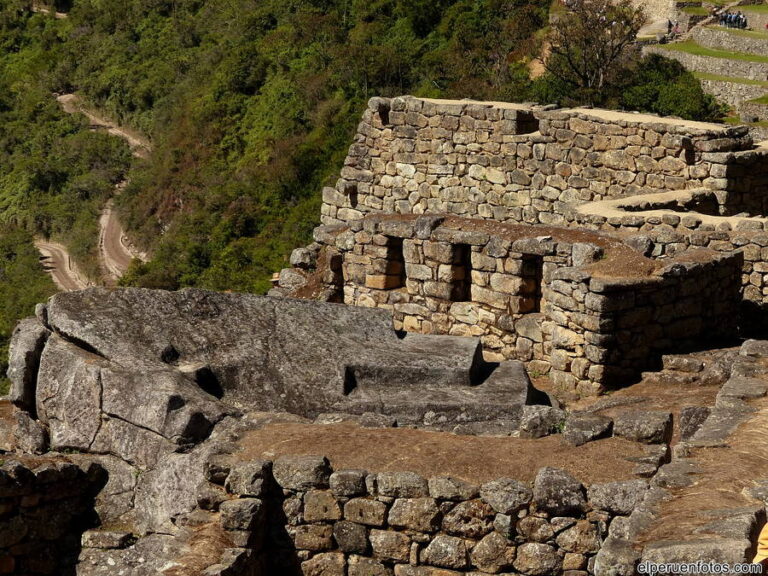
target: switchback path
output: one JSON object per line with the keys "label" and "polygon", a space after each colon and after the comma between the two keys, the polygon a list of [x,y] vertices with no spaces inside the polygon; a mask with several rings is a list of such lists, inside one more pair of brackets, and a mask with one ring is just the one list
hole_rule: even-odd
{"label": "switchback path", "polygon": [[[99,261],[104,273],[104,280],[107,285],[114,285],[125,272],[134,257],[146,262],[147,256],[133,247],[128,240],[114,210],[113,202],[111,198],[104,207],[99,220]],[[98,114],[83,107],[81,100],[74,93],[55,96],[65,112],[71,114],[81,113],[89,119],[92,130],[102,130],[126,140],[134,156],[146,159],[151,149],[151,143],[144,137],[128,129],[122,127]],[[40,240],[35,243],[43,257],[49,260],[50,264],[47,268],[59,288],[64,291],[79,290],[93,284],[71,264],[71,259],[65,247],[60,244]],[[126,180],[116,184],[115,195],[118,195],[128,183]]]}
{"label": "switchback path", "polygon": [[35,239],[35,245],[41,255],[41,261],[45,270],[50,273],[54,282],[61,291],[72,291],[84,289],[93,284],[80,271],[74,263],[66,249],[63,245],[53,242],[40,239]]}

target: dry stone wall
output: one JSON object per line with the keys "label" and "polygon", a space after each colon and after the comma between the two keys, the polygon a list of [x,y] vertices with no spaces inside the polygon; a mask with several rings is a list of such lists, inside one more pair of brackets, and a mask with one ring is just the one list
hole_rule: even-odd
{"label": "dry stone wall", "polygon": [[[412,214],[435,213],[534,224],[565,224],[564,213],[569,206],[611,198],[669,190],[705,188],[717,191],[721,213],[737,213],[744,210],[740,199],[747,194],[762,206],[768,178],[765,170],[745,171],[746,179],[737,178],[738,166],[708,160],[712,153],[747,149],[752,145],[746,128],[678,121],[646,116],[585,109],[554,110],[510,104],[493,104],[464,101],[440,101],[405,97],[390,99],[372,98],[335,188],[323,189],[322,224],[348,224],[372,212]],[[752,153],[750,169],[759,165],[764,153]]]}
{"label": "dry stone wall", "polygon": [[478,574],[516,573],[545,576],[586,576],[594,573],[594,560],[614,518],[628,516],[645,495],[649,481],[641,479],[594,485],[587,488],[563,470],[543,467],[532,484],[504,477],[479,486],[449,477],[424,478],[412,472],[381,472],[373,475],[361,470],[332,470],[326,458],[311,456],[283,456],[272,462],[241,462],[230,467],[213,464],[208,476],[230,493],[220,506],[222,522],[238,541],[252,540],[252,534],[264,534],[264,574],[343,576],[449,576],[467,573]]}
{"label": "dry stone wall", "polygon": [[651,213],[638,212],[607,216],[594,212],[594,207],[589,207],[572,212],[567,218],[580,227],[603,231],[624,233],[647,241],[646,247],[657,258],[669,257],[693,248],[705,248],[724,254],[740,254],[743,261],[741,273],[741,285],[742,307],[749,312],[742,315],[742,332],[747,333],[758,331],[765,315],[765,301],[768,297],[768,233],[765,228],[768,223],[765,219],[743,218],[714,218],[701,215],[658,211]]}
{"label": "dry stone wall", "polygon": [[96,464],[84,470],[72,463],[25,457],[25,464],[11,458],[0,465],[0,574],[73,576],[81,545],[88,545],[87,541],[81,543],[81,536],[94,520],[93,498],[103,483],[102,470]]}
{"label": "dry stone wall", "polygon": [[[686,252],[664,263],[654,263],[613,237],[563,229],[510,225],[458,218],[372,215],[334,232],[319,229],[316,237],[327,261],[338,260],[340,272],[321,271],[315,276],[329,281],[320,292],[327,293],[342,290],[345,304],[391,310],[396,328],[416,332],[481,337],[487,359],[502,360],[512,358],[527,362],[529,371],[541,374],[551,372],[554,383],[566,393],[595,394],[608,385],[624,385],[643,370],[653,367],[663,351],[684,349],[697,340],[722,338],[735,334],[740,299],[742,255],[710,251]],[[614,274],[611,269],[635,265],[646,268],[646,273],[631,270]]]}

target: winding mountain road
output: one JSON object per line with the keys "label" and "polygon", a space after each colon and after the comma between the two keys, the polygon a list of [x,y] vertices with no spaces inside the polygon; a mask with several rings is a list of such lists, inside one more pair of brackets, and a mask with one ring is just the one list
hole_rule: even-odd
{"label": "winding mountain road", "polygon": [[[103,274],[103,283],[112,287],[125,272],[134,258],[146,261],[148,256],[133,247],[128,240],[115,212],[113,200],[109,199],[102,211],[99,221],[99,259]],[[42,256],[41,260],[61,291],[70,291],[83,289],[94,283],[78,270],[64,246],[58,243],[37,239],[35,244]],[[134,156],[146,159],[151,150],[151,144],[146,138],[107,119],[94,112],[84,108],[78,96],[73,94],[56,95],[56,98],[65,112],[71,114],[81,113],[87,117],[91,123],[90,130],[102,130],[126,140]],[[129,182],[125,180],[115,186],[115,196],[119,195]]]}
{"label": "winding mountain road", "polygon": [[63,245],[53,242],[41,239],[35,239],[35,246],[41,254],[41,262],[46,272],[50,273],[54,282],[61,291],[72,291],[84,289],[93,284],[80,271],[71,259],[66,249]]}

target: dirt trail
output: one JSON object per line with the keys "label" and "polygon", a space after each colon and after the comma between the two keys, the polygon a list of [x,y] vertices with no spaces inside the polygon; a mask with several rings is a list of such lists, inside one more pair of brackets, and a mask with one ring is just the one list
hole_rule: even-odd
{"label": "dirt trail", "polygon": [[85,289],[92,284],[82,272],[77,267],[72,261],[66,249],[63,245],[53,242],[40,239],[35,239],[35,246],[41,254],[41,261],[45,270],[50,273],[55,283],[61,291],[73,291]]}
{"label": "dirt trail", "polygon": [[[36,5],[33,5],[31,9],[32,12],[40,13],[45,14],[50,14],[51,10],[47,8]],[[66,13],[56,11],[53,16],[57,19],[64,19],[68,18],[68,14]]]}
{"label": "dirt trail", "polygon": [[[125,234],[114,210],[113,200],[109,200],[105,206],[100,217],[99,244],[99,260],[104,273],[104,280],[107,285],[114,285],[125,272],[134,258],[146,261],[148,256],[132,247]],[[146,159],[151,149],[151,143],[141,135],[122,127],[92,111],[86,109],[76,94],[65,94],[55,97],[65,112],[71,114],[81,113],[89,119],[92,130],[102,130],[126,140],[134,156]],[[65,247],[56,243],[38,240],[36,245],[46,261],[46,269],[51,273],[56,284],[63,291],[79,290],[93,284],[73,265]],[[118,183],[115,189],[116,196],[127,186],[128,180]]]}

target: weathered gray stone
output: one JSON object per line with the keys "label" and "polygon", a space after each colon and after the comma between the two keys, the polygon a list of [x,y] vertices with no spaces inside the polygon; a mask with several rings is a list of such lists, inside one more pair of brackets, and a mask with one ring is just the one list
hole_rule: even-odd
{"label": "weathered gray stone", "polygon": [[587,414],[571,414],[566,418],[563,433],[563,437],[566,441],[575,446],[579,446],[591,441],[610,436],[613,424],[613,421],[609,418],[604,416]]}
{"label": "weathered gray stone", "polygon": [[15,425],[13,431],[15,449],[28,454],[42,454],[48,450],[48,434],[46,429],[37,421],[31,418],[28,412],[20,410],[16,410],[14,415],[15,419]]}
{"label": "weathered gray stone", "polygon": [[242,498],[223,502],[220,506],[221,519],[222,527],[226,530],[241,530],[250,531],[262,521],[265,512],[263,504],[261,500],[254,498]]}
{"label": "weathered gray stone", "polygon": [[516,548],[510,545],[506,538],[495,532],[484,537],[471,551],[470,557],[472,565],[485,572],[496,573],[511,568],[516,556]]}
{"label": "weathered gray stone", "polygon": [[567,552],[583,554],[588,554],[596,553],[600,547],[599,533],[596,525],[585,520],[577,522],[573,527],[567,529],[559,534],[555,540],[559,548]]}
{"label": "weathered gray stone", "polygon": [[344,518],[351,521],[369,526],[381,527],[385,523],[387,512],[387,506],[382,502],[375,500],[360,498],[356,498],[347,502],[344,507]]}
{"label": "weathered gray stone", "polygon": [[303,525],[295,528],[295,534],[294,539],[296,548],[300,550],[319,551],[330,550],[333,546],[332,536],[333,530],[332,526],[328,525]]}
{"label": "weathered gray stone", "polygon": [[685,406],[680,411],[680,419],[679,424],[681,440],[686,441],[693,437],[710,414],[710,408],[705,406]]}
{"label": "weathered gray stone", "polygon": [[349,557],[348,568],[348,576],[393,576],[393,571],[382,563],[362,556],[353,555]]}
{"label": "weathered gray stone", "polygon": [[304,491],[316,488],[327,488],[329,484],[329,478],[332,473],[328,460],[321,456],[282,456],[275,460],[273,466],[273,476],[278,485],[284,489]]}
{"label": "weathered gray stone", "polygon": [[430,543],[424,551],[422,557],[422,562],[434,566],[453,569],[463,569],[468,567],[468,548],[465,540],[458,538],[441,534],[435,537]]}
{"label": "weathered gray stone", "polygon": [[605,541],[600,550],[595,557],[594,570],[595,576],[633,576],[637,575],[636,566],[640,558],[640,554],[628,541],[609,536]]}
{"label": "weathered gray stone", "polygon": [[583,485],[565,471],[554,468],[546,467],[539,470],[534,482],[533,495],[533,501],[536,508],[553,516],[580,515],[586,508],[586,501]]}
{"label": "weathered gray stone", "polygon": [[524,407],[520,425],[520,437],[527,438],[538,438],[561,431],[565,421],[566,415],[564,411],[550,406],[542,406],[534,405]]}
{"label": "weathered gray stone", "polygon": [[442,530],[449,534],[466,538],[477,539],[481,538],[493,530],[493,522],[495,518],[495,513],[493,508],[481,500],[472,500],[459,503],[444,516],[442,524]]}
{"label": "weathered gray stone", "polygon": [[620,413],[614,419],[614,435],[636,441],[650,444],[667,443],[671,440],[672,428],[672,415],[667,412],[632,410]]}
{"label": "weathered gray stone", "polygon": [[554,537],[554,531],[551,525],[546,519],[535,516],[526,516],[517,523],[517,533],[527,541],[536,542],[546,542]]}
{"label": "weathered gray stone", "polygon": [[367,472],[363,470],[344,470],[338,471],[331,474],[329,481],[331,491],[334,495],[344,497],[351,497],[365,495],[366,491],[365,479]]}
{"label": "weathered gray stone", "polygon": [[382,472],[377,475],[377,484],[379,495],[397,498],[417,498],[429,495],[428,484],[426,480],[418,474],[411,472]]}
{"label": "weathered gray stone", "polygon": [[301,568],[303,576],[345,576],[345,571],[346,563],[343,553],[326,552],[315,556],[309,560],[302,562]]}
{"label": "weathered gray stone", "polygon": [[434,500],[430,498],[402,498],[395,500],[389,512],[388,521],[389,525],[398,528],[408,529],[426,533],[435,532],[440,526],[440,522],[442,515]]}
{"label": "weathered gray stone", "polygon": [[50,335],[50,331],[42,325],[37,318],[27,318],[20,321],[13,331],[10,344],[7,375],[11,382],[9,397],[10,401],[23,410],[34,413],[35,405],[37,374],[43,349]]}
{"label": "weathered gray stone", "polygon": [[443,476],[430,478],[428,481],[429,492],[431,497],[439,500],[460,501],[468,500],[477,497],[479,493],[479,488],[462,480],[450,477]]}
{"label": "weathered gray stone", "polygon": [[553,547],[542,543],[525,543],[518,547],[516,559],[514,562],[514,568],[524,574],[534,576],[548,576],[559,573],[562,565],[562,560]]}
{"label": "weathered gray stone", "polygon": [[130,545],[136,539],[131,533],[127,532],[104,530],[88,530],[82,534],[81,543],[84,548],[115,549],[121,549]]}
{"label": "weathered gray stone", "polygon": [[533,494],[530,487],[525,483],[512,479],[499,479],[482,485],[480,491],[481,498],[487,503],[497,512],[501,514],[513,514],[527,506],[531,501]]}
{"label": "weathered gray stone", "polygon": [[366,554],[369,546],[367,531],[364,525],[346,521],[335,522],[333,529],[333,536],[340,550],[345,553]]}
{"label": "weathered gray stone", "polygon": [[383,530],[375,530],[371,530],[369,537],[374,556],[385,561],[408,562],[410,557],[410,547],[411,541],[409,537],[402,533]]}
{"label": "weathered gray stone", "polygon": [[630,480],[591,485],[588,490],[588,499],[593,508],[606,511],[616,515],[629,515],[641,502],[648,488],[647,480]]}
{"label": "weathered gray stone", "polygon": [[328,491],[311,490],[304,495],[304,505],[303,512],[305,521],[310,523],[328,521],[335,521],[341,519],[342,515],[341,508],[332,493]]}
{"label": "weathered gray stone", "polygon": [[225,481],[225,488],[230,493],[242,496],[261,497],[265,495],[271,486],[272,478],[272,463],[268,461],[257,460],[248,462],[238,463],[232,467]]}

